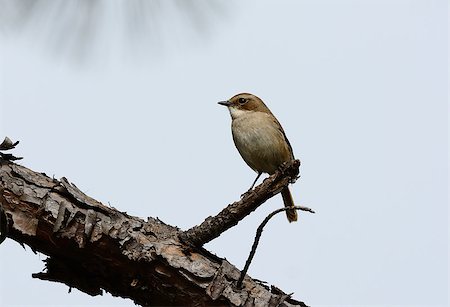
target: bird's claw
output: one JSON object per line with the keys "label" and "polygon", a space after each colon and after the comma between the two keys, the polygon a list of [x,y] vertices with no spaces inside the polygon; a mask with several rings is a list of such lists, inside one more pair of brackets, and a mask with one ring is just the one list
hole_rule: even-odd
{"label": "bird's claw", "polygon": [[295,183],[300,177],[300,175],[296,176],[295,178],[291,178],[289,182],[291,184]]}

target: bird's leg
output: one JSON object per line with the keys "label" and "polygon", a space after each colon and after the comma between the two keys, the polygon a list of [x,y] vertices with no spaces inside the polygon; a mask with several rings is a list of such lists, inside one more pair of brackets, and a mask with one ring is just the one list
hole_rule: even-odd
{"label": "bird's leg", "polygon": [[251,191],[259,178],[261,176],[262,172],[258,172],[258,174],[256,178],[251,186],[246,192],[241,195],[241,199],[243,197]]}
{"label": "bird's leg", "polygon": [[256,178],[253,183],[249,189],[249,191],[253,189],[253,188],[260,176],[261,176],[262,172],[258,172],[258,174]]}

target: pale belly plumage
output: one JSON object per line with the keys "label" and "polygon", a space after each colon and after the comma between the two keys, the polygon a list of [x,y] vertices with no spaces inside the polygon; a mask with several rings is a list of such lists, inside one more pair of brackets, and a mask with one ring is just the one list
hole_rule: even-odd
{"label": "pale belly plumage", "polygon": [[254,113],[249,116],[242,114],[238,117],[233,119],[232,124],[232,132],[234,142],[239,152],[244,160],[251,168],[257,172],[262,172],[271,174],[275,172],[280,165],[293,159],[293,155],[289,144],[279,124],[269,115],[265,113],[258,112],[257,114]]}

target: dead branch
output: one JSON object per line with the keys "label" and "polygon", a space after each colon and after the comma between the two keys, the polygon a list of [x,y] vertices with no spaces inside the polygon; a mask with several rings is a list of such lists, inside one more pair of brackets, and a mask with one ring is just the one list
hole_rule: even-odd
{"label": "dead branch", "polygon": [[305,211],[312,213],[316,213],[311,209],[306,207],[300,206],[299,206],[292,207],[284,207],[276,210],[269,214],[258,227],[257,230],[254,241],[249,255],[246,261],[244,268],[241,272],[240,278],[239,279],[237,283],[237,287],[241,289],[242,283],[242,282],[247,272],[253,258],[256,252],[257,247],[259,243],[260,238],[262,234],[263,229],[272,217],[281,212],[292,209],[300,210]]}
{"label": "dead branch", "polygon": [[[0,200],[0,244],[7,238],[8,230],[8,220],[6,214],[6,213],[3,209],[1,199]],[[2,197],[3,193],[3,189],[0,189],[0,198]]]}
{"label": "dead branch", "polygon": [[244,194],[242,199],[229,205],[215,216],[206,218],[203,223],[188,230],[180,234],[180,238],[185,242],[189,242],[195,246],[200,246],[218,237],[222,233],[235,225],[241,220],[269,199],[280,192],[284,187],[297,178],[299,172],[300,160],[294,160],[282,166],[275,174],[264,180],[262,184]]}
{"label": "dead branch", "polygon": [[[151,217],[145,221],[104,205],[86,195],[66,179],[57,180],[0,158],[0,202],[8,222],[0,224],[7,225],[7,236],[20,243],[29,245],[34,250],[47,255],[45,272],[33,274],[35,278],[60,282],[92,295],[98,295],[107,290],[113,295],[132,299],[135,303],[143,306],[160,305],[213,306],[307,306],[303,303],[286,297],[286,293],[274,287],[269,288],[246,275],[240,289],[236,286],[241,272],[237,268],[225,260],[213,255],[203,248],[195,248],[179,240],[180,230]],[[243,212],[247,215],[266,200],[277,193],[294,175],[299,163],[298,160],[271,177],[237,203],[241,204],[247,209],[242,209],[237,205],[228,208],[219,214],[223,223],[214,222],[212,226],[219,224],[211,237],[195,229],[207,229],[201,225],[188,231],[187,238],[198,245],[218,236],[223,229],[236,224]],[[200,234],[200,240],[193,240],[196,233]]]}

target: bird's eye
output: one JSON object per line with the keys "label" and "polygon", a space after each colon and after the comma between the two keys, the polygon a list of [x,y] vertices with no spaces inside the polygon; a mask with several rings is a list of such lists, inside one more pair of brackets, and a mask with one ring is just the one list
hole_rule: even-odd
{"label": "bird's eye", "polygon": [[247,101],[247,99],[243,98],[239,98],[239,100],[238,100],[240,104],[245,104]]}

